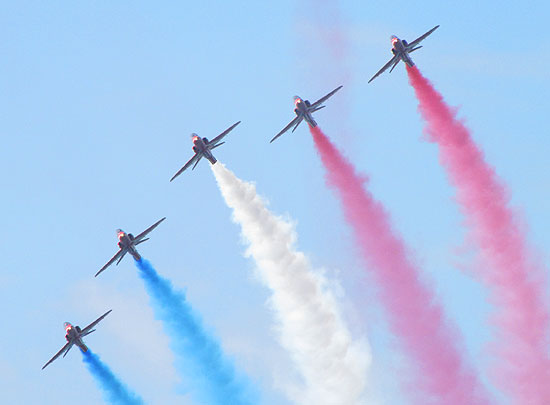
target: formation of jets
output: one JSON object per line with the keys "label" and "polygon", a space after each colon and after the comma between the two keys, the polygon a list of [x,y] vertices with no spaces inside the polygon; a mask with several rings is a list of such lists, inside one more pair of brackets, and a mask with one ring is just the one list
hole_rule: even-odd
{"label": "formation of jets", "polygon": [[[290,123],[271,139],[270,143],[292,128],[293,133],[304,119],[312,129],[318,125],[311,114],[325,107],[324,103],[344,86],[340,86],[313,103],[296,96],[294,98],[294,112],[296,116]],[[118,244],[119,250],[95,275],[96,277],[115,262],[117,266],[128,252],[137,262],[142,258],[135,247],[148,240],[147,235],[167,218],[164,217],[135,237],[130,233],[125,233],[122,229],[117,229]],[[172,181],[192,165],[192,171],[204,156],[213,166],[217,161],[211,151],[223,144],[222,139],[242,121],[238,121],[210,141],[206,138],[201,138],[196,133],[191,134],[192,139],[194,156],[169,180]],[[395,35],[391,37],[393,57],[370,79],[369,83],[389,68],[391,72],[401,60],[412,68],[414,64],[409,54],[421,48],[418,44],[435,31],[440,26],[438,25],[410,43],[405,40],[401,40]],[[65,338],[67,342],[42,368],[46,367],[60,356],[64,357],[75,344],[85,353],[88,349],[82,338],[95,331],[94,327],[112,311],[110,310],[82,330],[79,326],[74,326],[67,322],[64,325],[66,332]]]}

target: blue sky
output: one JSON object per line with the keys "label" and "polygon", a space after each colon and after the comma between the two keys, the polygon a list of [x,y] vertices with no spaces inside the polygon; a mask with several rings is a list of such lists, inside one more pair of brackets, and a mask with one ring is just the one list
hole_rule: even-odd
{"label": "blue sky", "polygon": [[[116,252],[116,227],[136,234],[163,216],[167,218],[140,251],[166,277],[183,290],[239,367],[257,383],[265,404],[287,404],[281,387],[295,375],[288,355],[279,347],[266,301],[269,294],[254,277],[254,264],[244,257],[238,227],[232,223],[206,162],[169,184],[169,179],[191,156],[190,132],[211,138],[235,122],[243,120],[215,155],[244,180],[252,180],[276,213],[289,215],[297,224],[299,248],[340,285],[345,315],[356,336],[367,335],[374,347],[373,396],[386,403],[400,403],[400,353],[395,351],[375,296],[376,288],[364,274],[336,201],[324,185],[323,171],[305,126],[269,145],[269,141],[292,117],[292,95],[315,100],[345,81],[345,86],[316,117],[320,125],[370,179],[371,191],[389,208],[395,225],[403,235],[466,340],[465,353],[481,371],[487,363],[484,344],[490,338],[485,291],[467,277],[472,251],[465,243],[461,219],[442,169],[438,165],[436,147],[422,140],[422,123],[403,65],[367,84],[368,79],[390,58],[390,34],[412,40],[435,25],[442,24],[413,59],[451,105],[460,107],[460,114],[511,191],[512,202],[520,208],[533,243],[544,262],[548,263],[550,216],[546,205],[550,197],[548,97],[550,90],[550,37],[547,30],[548,5],[541,1],[496,4],[468,1],[452,6],[445,2],[357,2],[228,2],[103,2],[88,4],[28,1],[0,3],[0,64],[1,114],[0,181],[3,189],[0,288],[3,310],[0,362],[2,403],[58,404],[61,398],[78,397],[82,405],[99,403],[101,397],[76,351],[41,372],[40,367],[63,345],[63,321],[85,325],[110,308],[114,311],[86,341],[121,378],[150,404],[192,403],[183,381],[172,366],[173,356],[130,259],[94,278],[94,273]],[[344,33],[343,61],[331,58],[318,27],[335,24]]]}

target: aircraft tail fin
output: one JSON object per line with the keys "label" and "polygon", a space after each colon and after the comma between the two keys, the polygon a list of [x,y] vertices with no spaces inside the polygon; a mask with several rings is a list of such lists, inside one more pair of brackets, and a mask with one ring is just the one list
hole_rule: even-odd
{"label": "aircraft tail fin", "polygon": [[411,53],[423,47],[424,46],[420,46],[416,47],[412,49],[409,51],[407,52]]}

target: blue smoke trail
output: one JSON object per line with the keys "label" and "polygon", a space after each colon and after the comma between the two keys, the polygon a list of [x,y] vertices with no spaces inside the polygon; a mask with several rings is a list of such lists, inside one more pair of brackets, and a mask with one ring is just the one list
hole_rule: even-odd
{"label": "blue smoke trail", "polygon": [[91,374],[95,377],[96,381],[102,390],[104,395],[104,399],[109,403],[117,405],[143,405],[144,403],[142,399],[128,389],[113,373],[106,364],[102,362],[98,355],[89,350],[86,352],[81,351],[84,363],[86,364]]}
{"label": "blue smoke trail", "polygon": [[171,282],[159,276],[150,263],[143,258],[135,262],[150,297],[156,318],[164,322],[164,328],[171,340],[171,347],[176,357],[176,366],[179,371],[191,378],[194,385],[197,389],[192,390],[193,394],[201,397],[196,399],[202,403],[230,405],[253,404],[260,402],[252,399],[257,395],[251,390],[247,381],[237,375],[231,361],[225,357],[219,344],[204,328],[201,320],[187,301],[184,292],[173,289]]}

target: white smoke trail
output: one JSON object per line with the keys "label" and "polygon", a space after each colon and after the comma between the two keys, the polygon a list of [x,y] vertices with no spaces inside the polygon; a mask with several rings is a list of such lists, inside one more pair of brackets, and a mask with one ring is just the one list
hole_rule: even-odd
{"label": "white smoke trail", "polygon": [[233,209],[233,220],[241,226],[243,236],[249,244],[246,254],[255,260],[262,280],[272,292],[271,305],[277,318],[281,344],[289,352],[307,387],[298,394],[289,394],[296,403],[311,405],[352,405],[363,403],[369,368],[371,362],[370,349],[364,340],[353,340],[350,333],[341,316],[338,303],[330,289],[324,275],[312,269],[306,256],[294,249],[296,236],[293,225],[269,211],[264,200],[256,194],[255,185],[239,179],[219,162],[212,169],[221,192],[228,206]]}

